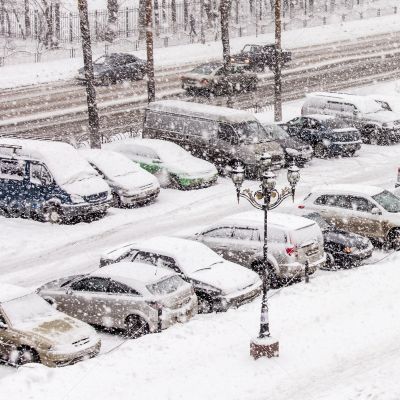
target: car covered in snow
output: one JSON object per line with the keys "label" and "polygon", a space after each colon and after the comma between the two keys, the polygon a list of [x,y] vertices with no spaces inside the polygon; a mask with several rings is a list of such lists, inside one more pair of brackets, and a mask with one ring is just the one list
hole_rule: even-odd
{"label": "car covered in snow", "polygon": [[123,154],[131,160],[139,164],[144,169],[157,177],[162,187],[172,186],[181,189],[192,189],[205,187],[213,185],[216,181],[218,176],[218,172],[214,165],[209,162],[193,156],[183,148],[176,144],[165,140],[153,139],[126,139],[102,145],[105,149],[115,151]]}
{"label": "car covered in snow", "polygon": [[181,76],[182,88],[189,92],[201,92],[212,93],[218,96],[235,92],[252,91],[256,89],[258,80],[257,75],[240,66],[233,65],[229,66],[225,69],[223,64],[218,62],[213,62],[200,65],[196,67],[191,71]]}
{"label": "car covered in snow", "polygon": [[182,278],[191,283],[198,298],[199,308],[201,312],[224,311],[232,307],[238,307],[243,304],[251,301],[259,295],[261,290],[261,281],[257,274],[237,264],[226,260],[201,243],[185,239],[159,236],[151,238],[140,242],[128,244],[115,249],[103,255],[100,261],[100,266],[122,261],[129,261],[133,263],[143,263],[152,266],[157,266],[179,274]]}
{"label": "car covered in snow", "polygon": [[295,118],[281,125],[287,132],[292,137],[300,139],[309,144],[313,147],[315,156],[321,158],[340,155],[347,156],[354,156],[356,151],[360,150],[362,142],[359,131],[342,120],[330,116],[318,114],[309,115]]}
{"label": "car covered in snow", "polygon": [[327,185],[314,187],[298,206],[299,208],[309,211],[315,211],[319,213],[330,223],[340,229],[359,234],[392,247],[399,248],[400,244],[400,198],[389,191],[376,186],[349,184],[339,184],[335,185]]}
{"label": "car covered in snow", "polygon": [[175,100],[163,100],[150,103],[146,108],[143,126],[143,138],[162,139],[175,142],[189,151],[195,156],[212,162],[217,168],[220,173],[224,173],[233,160],[240,159],[245,165],[245,172],[247,177],[259,177],[259,160],[261,155],[266,152],[272,156],[272,169],[280,169],[284,164],[284,156],[281,146],[273,140],[257,119],[254,114],[241,110],[218,106]]}
{"label": "car covered in snow", "polygon": [[358,266],[363,262],[372,256],[373,246],[370,240],[366,237],[340,229],[329,223],[317,212],[304,210],[298,208],[284,209],[287,211],[311,220],[316,222],[321,229],[324,239],[324,247],[327,259],[325,269],[335,269],[338,267],[348,268]]}
{"label": "car covered in snow", "polygon": [[35,216],[44,220],[57,223],[79,217],[104,215],[109,207],[111,199],[111,191],[108,185],[79,153],[79,152],[70,145],[62,142],[35,140],[0,138],[0,210],[11,216]]}
{"label": "car covered in snow", "polygon": [[50,367],[69,365],[84,359],[96,356],[100,350],[101,342],[94,329],[87,324],[57,310],[35,293],[31,293],[25,289],[16,286],[5,284],[0,284],[0,359],[12,365],[18,365],[33,362],[39,362]]}
{"label": "car covered in snow", "polygon": [[107,182],[111,189],[113,199],[111,204],[115,207],[146,204],[156,199],[160,191],[160,186],[158,180],[151,174],[127,158],[123,154],[111,151],[96,149],[84,149],[79,151],[81,155],[85,158],[98,173]]}
{"label": "car covered in snow", "polygon": [[[271,284],[276,287],[284,281],[290,280],[304,276],[306,263],[308,263],[308,273],[311,274],[325,265],[326,259],[324,249],[323,236],[321,230],[315,222],[298,216],[272,212],[268,215],[268,271]],[[263,267],[264,221],[261,213],[251,211],[232,215],[218,221],[195,234],[192,238],[205,244],[226,259],[248,267],[261,275]]]}
{"label": "car covered in snow", "polygon": [[177,322],[185,322],[197,313],[197,298],[191,285],[183,280],[173,271],[142,263],[131,264],[122,262],[107,266],[88,274],[62,278],[44,285],[37,291],[41,296],[59,310],[93,325],[122,330],[130,337],[135,338],[149,332],[156,332],[169,327]]}

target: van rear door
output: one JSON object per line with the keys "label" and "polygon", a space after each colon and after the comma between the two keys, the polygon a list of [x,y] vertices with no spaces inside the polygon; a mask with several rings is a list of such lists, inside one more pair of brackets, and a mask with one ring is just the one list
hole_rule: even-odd
{"label": "van rear door", "polygon": [[303,264],[307,261],[311,263],[315,262],[319,260],[323,257],[323,238],[322,233],[319,227],[316,223],[313,222],[291,232],[289,235],[291,243],[296,247],[298,257],[297,261]]}

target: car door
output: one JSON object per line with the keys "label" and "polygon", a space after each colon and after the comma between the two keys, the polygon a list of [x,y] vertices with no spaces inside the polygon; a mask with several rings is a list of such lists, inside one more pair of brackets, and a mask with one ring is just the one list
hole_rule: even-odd
{"label": "car door", "polygon": [[304,117],[300,117],[290,120],[286,125],[286,130],[290,136],[299,138],[300,136],[301,131],[303,127],[305,119]]}
{"label": "car door", "polygon": [[33,162],[29,162],[29,181],[30,201],[32,209],[40,211],[43,204],[52,197],[53,191],[53,179],[50,173],[44,164]]}
{"label": "car door", "polygon": [[18,343],[17,335],[13,332],[12,328],[8,326],[5,318],[0,311],[0,359],[8,360],[12,351]]}
{"label": "car door", "polygon": [[239,145],[239,139],[237,134],[232,126],[228,124],[224,123],[218,123],[218,131],[216,135],[216,138],[210,146],[210,154],[212,161],[219,169],[224,169],[231,160],[234,154],[235,154],[233,150],[235,148]]}
{"label": "car door", "polygon": [[197,237],[198,240],[205,244],[218,254],[227,259],[231,259],[230,249],[232,244],[231,242],[233,234],[233,227],[229,226],[223,226],[214,228],[204,232],[200,233]]}
{"label": "car door", "polygon": [[300,139],[312,145],[313,146],[320,141],[318,138],[319,134],[319,131],[321,127],[319,122],[313,118],[306,117],[302,117],[302,121],[303,123],[298,135]]}
{"label": "car door", "polygon": [[229,256],[231,260],[245,266],[249,266],[254,257],[262,252],[262,244],[259,230],[255,228],[235,226],[233,232],[232,238],[230,239],[229,252]]}
{"label": "car door", "polygon": [[379,215],[372,214],[372,210],[377,207],[373,203],[366,198],[359,196],[351,196],[350,201],[351,202],[352,214],[350,218],[349,225],[352,232],[356,233],[372,238],[374,237],[379,238],[385,236],[382,225],[382,217]]}

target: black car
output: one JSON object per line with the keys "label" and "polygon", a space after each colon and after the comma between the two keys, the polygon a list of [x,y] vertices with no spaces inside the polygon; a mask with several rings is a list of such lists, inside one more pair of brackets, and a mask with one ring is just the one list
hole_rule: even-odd
{"label": "black car", "polygon": [[361,136],[358,130],[350,126],[345,122],[332,116],[315,114],[295,118],[281,125],[288,133],[290,136],[299,138],[308,143],[313,147],[315,156],[321,158],[338,155],[349,156],[354,156],[355,152],[361,148]]}
{"label": "black car", "polygon": [[264,123],[263,126],[273,140],[279,143],[282,148],[284,152],[285,158],[285,164],[286,166],[290,165],[294,162],[296,165],[301,167],[312,159],[313,155],[313,150],[311,146],[307,143],[295,137],[291,136],[283,129],[278,125],[271,123]]}
{"label": "black car", "polygon": [[360,235],[341,230],[328,223],[319,213],[315,212],[309,213],[302,213],[301,216],[315,221],[321,229],[324,237],[324,247],[327,257],[326,269],[336,269],[336,265],[343,268],[349,268],[360,265],[362,261],[371,257],[373,249],[373,245],[369,239]]}
{"label": "black car", "polygon": [[[146,61],[140,59],[133,55],[124,53],[113,53],[109,55],[104,55],[94,61],[93,66],[95,83],[99,84],[108,85],[124,80],[136,80],[143,79],[146,73],[147,68],[146,65]],[[84,68],[79,69],[77,79],[81,81],[85,81]]]}
{"label": "black car", "polygon": [[[257,72],[263,72],[266,66],[273,71],[275,65],[276,55],[275,44],[258,45],[256,44],[246,44],[240,53],[236,54],[231,57],[231,64],[241,65],[247,68]],[[292,55],[290,51],[282,50],[282,66],[291,61]]]}

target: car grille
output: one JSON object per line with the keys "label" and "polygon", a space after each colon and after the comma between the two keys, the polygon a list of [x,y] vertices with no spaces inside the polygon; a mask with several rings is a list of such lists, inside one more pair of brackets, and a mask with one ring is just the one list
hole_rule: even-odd
{"label": "car grille", "polygon": [[345,132],[338,134],[339,133],[335,133],[332,137],[333,142],[334,141],[343,142],[352,142],[360,139],[359,135],[354,132]]}
{"label": "car grille", "polygon": [[78,347],[82,346],[88,343],[89,343],[90,340],[89,337],[87,337],[82,339],[81,339],[72,343],[74,345],[72,346]]}
{"label": "car grille", "polygon": [[84,200],[89,203],[97,203],[105,201],[107,199],[108,193],[106,192],[102,192],[100,193],[99,193],[87,196],[84,196]]}

